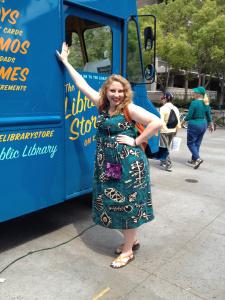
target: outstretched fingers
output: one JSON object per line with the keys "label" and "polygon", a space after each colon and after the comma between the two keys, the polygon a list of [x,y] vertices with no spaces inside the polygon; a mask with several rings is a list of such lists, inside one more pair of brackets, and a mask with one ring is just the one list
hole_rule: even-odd
{"label": "outstretched fingers", "polygon": [[63,61],[67,61],[69,53],[69,49],[68,45],[64,42],[63,42],[61,50],[61,52],[60,54],[58,50],[56,50],[56,54],[59,60],[61,60],[63,63]]}

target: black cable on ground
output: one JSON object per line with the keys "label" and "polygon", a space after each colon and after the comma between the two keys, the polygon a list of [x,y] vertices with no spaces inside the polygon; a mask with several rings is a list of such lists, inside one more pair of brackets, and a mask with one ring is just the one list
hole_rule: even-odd
{"label": "black cable on ground", "polygon": [[49,250],[51,250],[66,244],[77,238],[81,236],[88,230],[96,226],[96,224],[94,224],[81,231],[79,234],[68,240],[55,246],[50,247],[46,248],[44,248],[37,250],[31,251],[24,255],[14,260],[1,270],[0,269],[0,274],[1,274],[12,265],[18,261],[30,255],[35,253],[44,251]]}

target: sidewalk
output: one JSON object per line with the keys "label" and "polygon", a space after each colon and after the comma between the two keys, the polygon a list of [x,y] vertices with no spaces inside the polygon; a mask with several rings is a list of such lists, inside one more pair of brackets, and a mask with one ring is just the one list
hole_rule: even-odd
{"label": "sidewalk", "polygon": [[[0,300],[128,300],[189,300],[208,299],[225,300],[225,171],[225,129],[219,129],[212,134],[207,132],[202,145],[202,157],[204,161],[197,171],[186,163],[190,156],[185,144],[186,130],[182,129],[178,136],[183,138],[180,152],[173,152],[171,156],[174,164],[173,172],[169,173],[161,169],[158,161],[150,160],[151,167],[153,202],[156,217],[154,221],[145,225],[140,228],[141,248],[137,253],[134,261],[125,268],[115,270],[109,267],[113,255],[113,251],[122,240],[119,232],[95,226],[87,231],[81,236],[57,248],[32,254],[18,261],[3,272],[0,277],[6,280],[0,284]],[[92,226],[90,200],[84,198],[72,201],[0,225],[0,270],[17,258],[38,249],[54,246],[69,240],[86,228]]]}

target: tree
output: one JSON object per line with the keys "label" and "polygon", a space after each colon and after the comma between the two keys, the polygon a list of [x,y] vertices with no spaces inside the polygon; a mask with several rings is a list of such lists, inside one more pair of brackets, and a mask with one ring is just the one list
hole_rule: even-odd
{"label": "tree", "polygon": [[[176,71],[181,69],[185,71],[186,77],[186,82],[185,87],[187,91],[189,74],[193,70],[197,70],[199,77],[199,84],[208,85],[211,76],[219,76],[221,81],[221,95],[224,95],[224,80],[225,38],[225,8],[223,0],[174,0],[176,1],[168,0],[167,4],[164,2],[158,5],[149,6],[142,9],[142,13],[152,13],[156,15],[157,19],[157,55],[167,62],[169,68],[167,74],[170,75],[171,68]],[[204,81],[207,76],[208,81]],[[169,79],[165,80],[168,84]]]}
{"label": "tree", "polygon": [[[167,62],[167,68],[166,72],[167,76],[165,83],[165,86],[162,86],[162,89],[166,89],[168,85],[170,73],[171,70],[177,71],[181,69],[185,70],[185,78],[188,79],[188,71],[195,66],[196,60],[193,48],[192,47],[188,40],[188,31],[189,21],[193,12],[194,7],[188,3],[191,1],[183,0],[178,0],[176,1],[168,1],[159,5],[153,5],[153,6],[144,8],[145,13],[152,13],[156,15],[157,19],[157,55],[163,60]],[[185,95],[187,95],[188,81],[186,81],[185,88],[186,92]]]}
{"label": "tree", "polygon": [[[221,1],[217,1],[205,0],[199,10],[196,11],[192,18],[192,28],[190,36],[191,36],[195,51],[197,59],[196,69],[198,70],[199,76],[199,84],[206,86],[208,85],[212,76],[216,76],[220,79],[221,93],[220,103],[223,104],[224,99],[224,81],[225,59],[225,30],[224,32],[225,24],[225,16],[224,14],[225,10],[224,6]],[[207,77],[208,81],[205,80],[207,73],[208,75]]]}

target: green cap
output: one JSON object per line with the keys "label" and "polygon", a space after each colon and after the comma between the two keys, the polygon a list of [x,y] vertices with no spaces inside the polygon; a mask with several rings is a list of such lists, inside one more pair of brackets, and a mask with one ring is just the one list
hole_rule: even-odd
{"label": "green cap", "polygon": [[192,89],[193,92],[204,96],[206,92],[205,88],[201,86],[197,86],[199,87]]}

